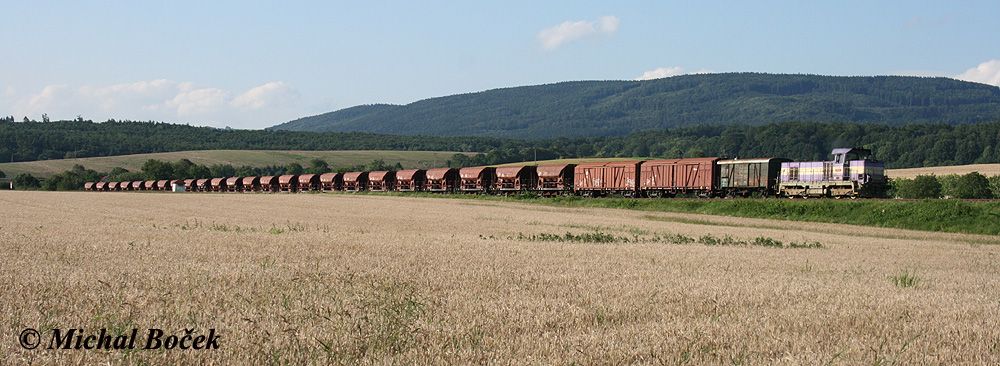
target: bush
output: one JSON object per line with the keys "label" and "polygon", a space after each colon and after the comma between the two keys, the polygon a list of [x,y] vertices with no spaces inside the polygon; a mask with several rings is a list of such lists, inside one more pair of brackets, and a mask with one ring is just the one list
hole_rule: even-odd
{"label": "bush", "polygon": [[27,190],[36,189],[40,188],[40,181],[29,173],[23,173],[16,176],[13,180],[14,188],[21,190]]}
{"label": "bush", "polygon": [[931,175],[920,175],[913,179],[901,179],[896,181],[895,188],[895,195],[900,198],[917,199],[940,198],[942,191],[942,186],[935,176]]}
{"label": "bush", "polygon": [[989,186],[994,198],[1000,199],[1000,175],[991,176],[988,180],[989,180]]}
{"label": "bush", "polygon": [[984,176],[977,172],[973,172],[961,176],[956,180],[954,190],[952,196],[956,198],[969,199],[983,199],[992,197],[992,193],[990,190],[990,181]]}
{"label": "bush", "polygon": [[2,171],[0,171],[0,178],[6,178],[6,174]]}

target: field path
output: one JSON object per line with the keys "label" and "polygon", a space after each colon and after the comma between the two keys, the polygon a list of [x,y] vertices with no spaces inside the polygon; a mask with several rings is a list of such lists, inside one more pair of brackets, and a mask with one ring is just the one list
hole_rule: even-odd
{"label": "field path", "polygon": [[[95,362],[210,363],[573,363],[773,363],[792,364],[847,363],[1000,363],[1000,238],[831,224],[590,208],[567,208],[493,201],[330,194],[224,194],[25,192],[0,191],[5,217],[0,224],[0,332],[17,335],[26,327],[217,329],[226,338],[217,352],[163,351],[116,352],[23,350],[14,342],[0,343],[0,360],[43,363]],[[711,246],[696,242],[677,244],[679,237],[696,239],[705,236],[751,241],[758,237],[788,243],[819,242],[823,248],[777,248],[754,246]],[[558,242],[537,238],[603,234],[613,242]]]}

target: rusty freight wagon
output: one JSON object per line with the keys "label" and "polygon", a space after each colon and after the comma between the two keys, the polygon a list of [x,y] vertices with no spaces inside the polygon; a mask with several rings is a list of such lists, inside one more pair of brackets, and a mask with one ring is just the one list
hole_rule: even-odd
{"label": "rusty freight wagon", "polygon": [[296,192],[298,184],[298,175],[288,174],[290,175],[283,175],[279,176],[278,181],[280,191],[285,192]]}
{"label": "rusty freight wagon", "polygon": [[98,191],[107,191],[109,186],[107,182],[100,181],[95,183],[95,190]]}
{"label": "rusty freight wagon", "polygon": [[207,192],[211,191],[211,179],[205,178],[203,179],[198,179],[195,184],[197,192]]}
{"label": "rusty freight wagon", "polygon": [[185,187],[185,191],[192,192],[197,191],[196,186],[196,180],[194,179],[185,179],[183,182]]}
{"label": "rusty freight wagon", "polygon": [[395,189],[396,181],[396,172],[392,171],[374,171],[368,173],[368,191],[392,191]]}
{"label": "rusty freight wagon", "polygon": [[130,190],[137,191],[143,190],[143,187],[144,181],[132,181],[129,188]]}
{"label": "rusty freight wagon", "polygon": [[397,191],[423,191],[426,179],[426,171],[422,169],[410,169],[408,170],[401,170],[396,173],[396,187]]}
{"label": "rusty freight wagon", "polygon": [[425,191],[436,192],[453,192],[456,190],[459,183],[459,173],[457,169],[451,168],[438,168],[427,170],[425,176],[426,180],[425,187]]}
{"label": "rusty freight wagon", "polygon": [[256,176],[249,176],[243,177],[241,183],[240,192],[256,192],[261,190],[260,177]]}
{"label": "rusty freight wagon", "polygon": [[756,158],[752,159],[729,159],[717,161],[718,173],[718,189],[722,195],[747,197],[752,195],[771,196],[777,192],[777,188],[781,164],[792,160],[781,158]]}
{"label": "rusty freight wagon", "polygon": [[227,178],[211,178],[209,184],[209,190],[213,192],[224,192],[228,190],[227,185]]}
{"label": "rusty freight wagon", "polygon": [[707,197],[715,195],[715,188],[716,175],[715,164],[718,158],[705,158],[670,159],[646,161],[641,165],[639,190],[642,195],[654,197],[665,196],[674,196],[680,194],[690,194]]}
{"label": "rusty freight wagon", "polygon": [[153,191],[158,190],[159,186],[157,181],[155,180],[148,180],[143,183],[143,189],[146,190]]}
{"label": "rusty freight wagon", "polygon": [[93,182],[89,182],[89,181],[84,183],[84,190],[87,191],[95,191],[95,183]]}
{"label": "rusty freight wagon", "polygon": [[573,190],[575,170],[576,164],[561,164],[557,165],[543,165],[536,168],[538,179],[537,190],[545,194],[549,194],[561,192],[567,192]]}
{"label": "rusty freight wagon", "polygon": [[171,180],[160,180],[158,181],[157,182],[157,190],[164,191],[168,191],[172,190],[172,186],[174,182]]}
{"label": "rusty freight wagon", "polygon": [[280,187],[278,181],[278,177],[274,176],[261,176],[259,182],[260,190],[264,192],[275,192],[279,191]]}
{"label": "rusty freight wagon", "polygon": [[242,183],[243,177],[230,177],[225,180],[225,187],[226,187],[225,191],[230,192],[238,192],[242,191]]}
{"label": "rusty freight wagon", "polygon": [[496,176],[496,169],[492,167],[468,167],[459,169],[460,184],[459,188],[461,192],[474,193],[487,193],[492,191]]}
{"label": "rusty freight wagon", "polygon": [[316,174],[303,174],[298,176],[298,190],[301,191],[320,190],[320,176]]}
{"label": "rusty freight wagon", "polygon": [[509,166],[496,168],[496,172],[495,190],[499,192],[515,192],[535,189],[538,178],[537,169],[535,166]]}
{"label": "rusty freight wagon", "polygon": [[341,190],[343,186],[343,175],[339,173],[327,173],[320,175],[320,182],[322,190],[327,191],[334,191]]}
{"label": "rusty freight wagon", "polygon": [[362,191],[366,189],[367,185],[368,177],[368,172],[351,172],[343,174],[343,190],[350,192]]}
{"label": "rusty freight wagon", "polygon": [[621,195],[631,197],[638,195],[639,168],[643,161],[620,161],[618,162],[602,162],[579,164],[574,168],[574,191],[585,196]]}

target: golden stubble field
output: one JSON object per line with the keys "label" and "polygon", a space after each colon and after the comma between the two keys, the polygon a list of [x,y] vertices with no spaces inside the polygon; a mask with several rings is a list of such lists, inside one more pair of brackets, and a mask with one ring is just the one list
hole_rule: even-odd
{"label": "golden stubble field", "polygon": [[[374,363],[623,364],[997,364],[1000,360],[1000,238],[845,226],[601,209],[571,209],[498,202],[325,194],[227,194],[0,192],[4,216],[0,228],[0,359],[3,363],[302,364]],[[218,350],[44,350],[51,328],[119,331],[160,328],[170,334],[213,328],[221,335]],[[776,248],[659,241],[597,243],[533,240],[529,235],[604,233],[618,237],[730,235],[737,239],[769,238],[786,242],[819,241],[824,248]],[[25,328],[38,328],[44,340],[40,349],[24,350],[17,339]]]}

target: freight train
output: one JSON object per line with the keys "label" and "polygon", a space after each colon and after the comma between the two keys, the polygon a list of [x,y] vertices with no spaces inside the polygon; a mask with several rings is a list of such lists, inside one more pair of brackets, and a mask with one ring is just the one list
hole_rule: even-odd
{"label": "freight train", "polygon": [[135,191],[144,190],[210,192],[239,192],[376,191],[499,194],[533,193],[543,195],[558,195],[646,197],[745,197],[756,196],[857,198],[882,196],[886,185],[883,164],[873,158],[870,150],[859,148],[839,148],[832,151],[831,161],[797,162],[782,158],[727,159],[713,158],[700,158],[598,162],[576,164],[526,165],[487,167],[448,168],[271,176],[120,182],[86,182],[84,189],[90,191]]}

